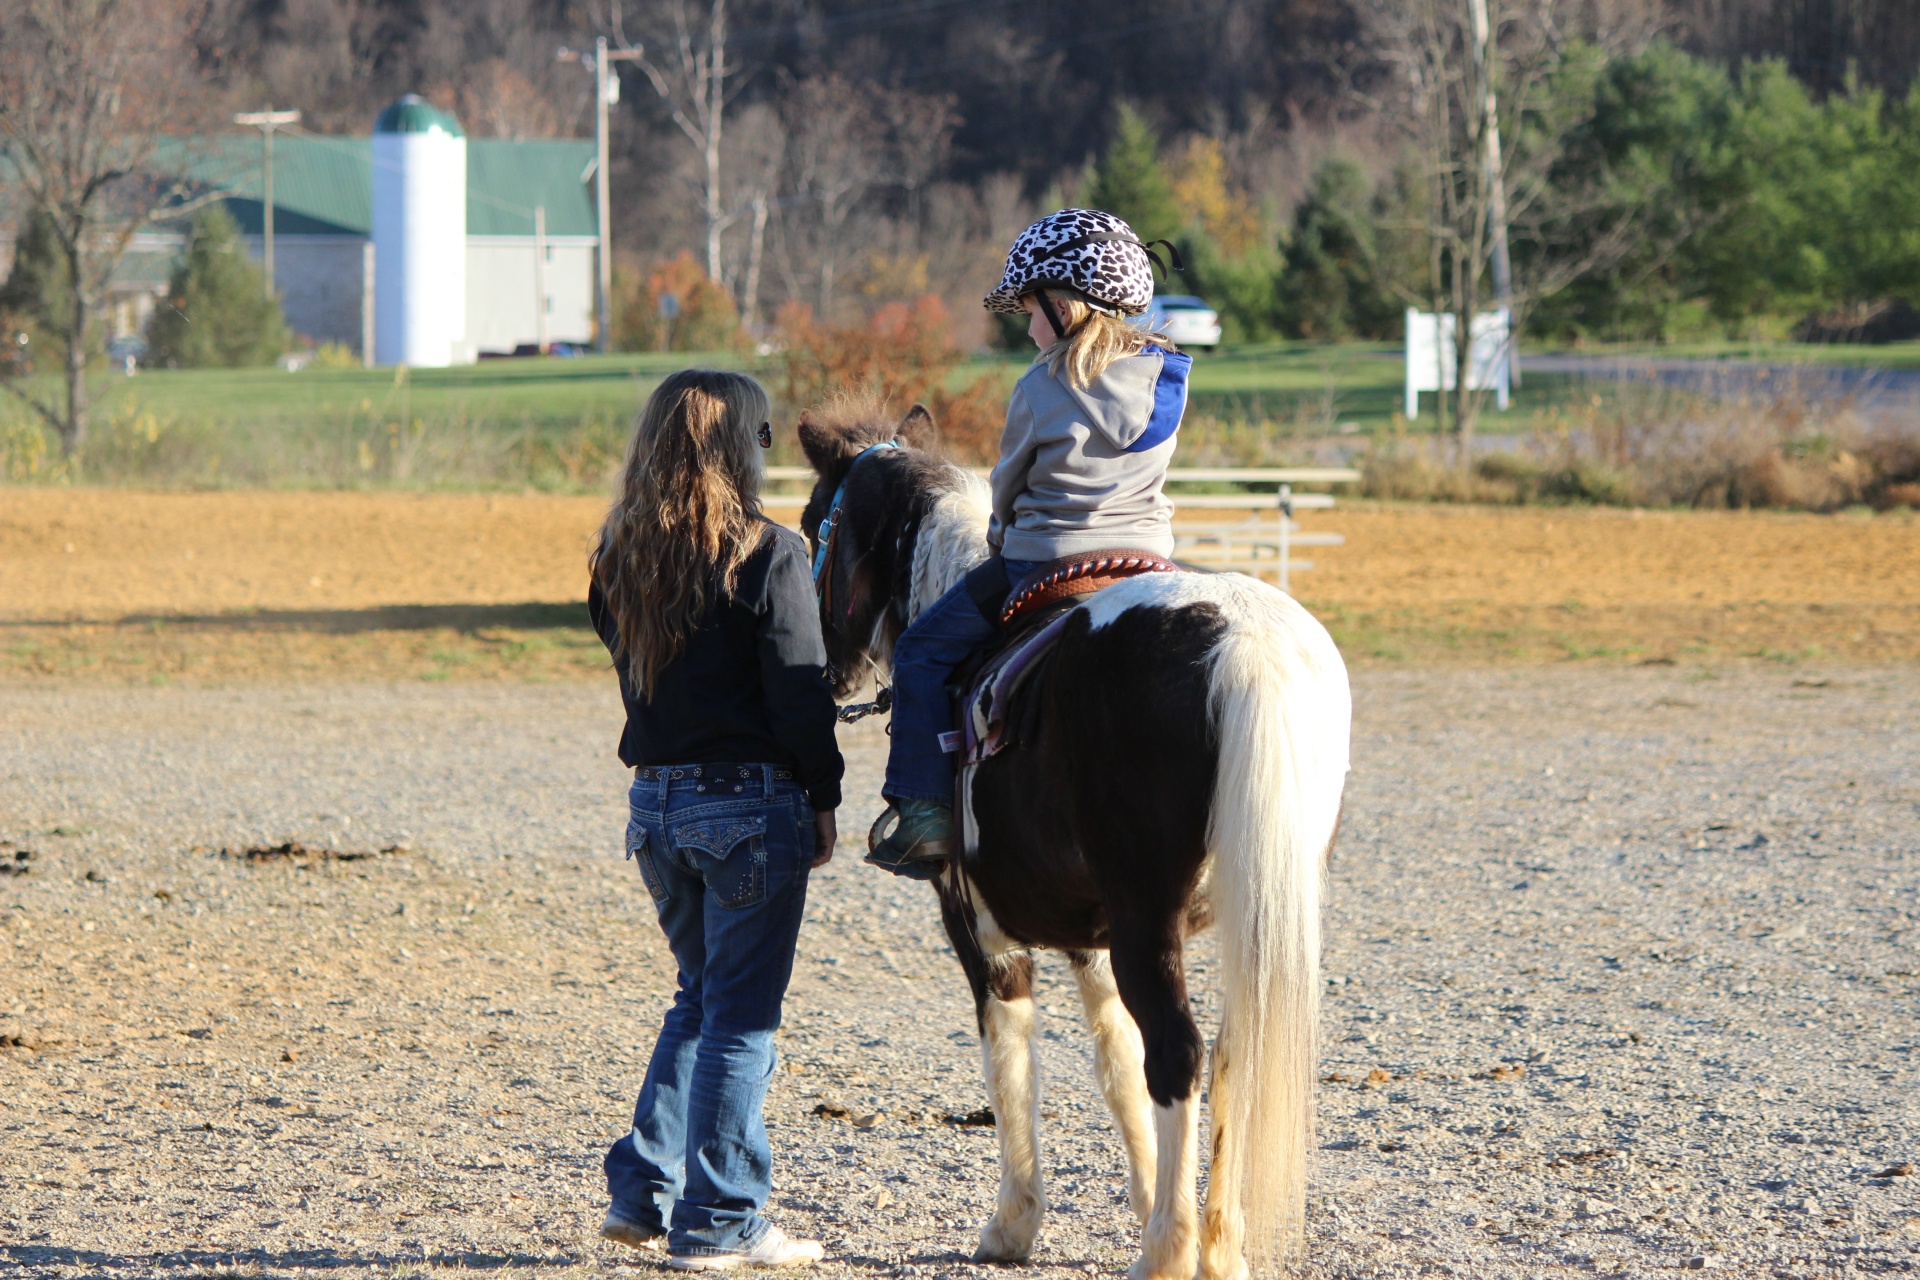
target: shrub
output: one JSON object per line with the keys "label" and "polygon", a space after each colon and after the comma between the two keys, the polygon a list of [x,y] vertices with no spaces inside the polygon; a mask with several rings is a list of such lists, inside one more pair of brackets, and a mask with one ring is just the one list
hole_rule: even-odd
{"label": "shrub", "polygon": [[1832,512],[1868,505],[1883,510],[1920,503],[1920,435],[1871,426],[1854,415],[1850,406],[1787,395],[1768,401],[1720,400],[1658,386],[1621,384],[1540,416],[1522,453],[1492,453],[1475,458],[1470,469],[1455,464],[1442,441],[1393,433],[1377,439],[1361,461],[1364,493],[1378,498],[1523,504],[1539,502]]}
{"label": "shrub", "polygon": [[271,364],[288,348],[289,335],[278,299],[266,295],[263,273],[246,254],[237,226],[223,204],[213,204],[196,216],[184,255],[174,269],[166,296],[148,326],[149,360],[157,364],[182,367],[238,367]]}
{"label": "shrub", "polygon": [[[643,277],[623,268],[616,270],[614,284],[614,346],[622,351],[714,351],[738,348],[746,339],[731,293],[709,277],[690,250],[684,250],[677,256],[656,262]],[[668,296],[677,299],[678,315],[670,318],[660,315],[661,298]]]}
{"label": "shrub", "polygon": [[1508,478],[1482,475],[1479,469],[1453,466],[1442,457],[1436,442],[1428,438],[1410,439],[1398,430],[1375,441],[1360,461],[1362,494],[1372,498],[1508,504],[1524,500],[1519,487]]}
{"label": "shrub", "polygon": [[909,304],[893,304],[880,308],[866,324],[828,325],[818,322],[805,304],[789,303],[780,310],[775,338],[783,350],[782,399],[794,412],[849,393],[870,396],[902,413],[915,402],[926,404],[934,414],[945,450],[958,460],[985,463],[997,456],[999,435],[1004,424],[1006,396],[998,378],[986,374],[958,390],[950,389],[951,377],[963,357],[950,339],[948,314],[937,296],[928,294]]}
{"label": "shrub", "polygon": [[1532,484],[1533,494],[1542,499],[1616,506],[1632,506],[1635,501],[1635,487],[1632,477],[1618,469],[1599,462],[1583,459],[1541,471]]}

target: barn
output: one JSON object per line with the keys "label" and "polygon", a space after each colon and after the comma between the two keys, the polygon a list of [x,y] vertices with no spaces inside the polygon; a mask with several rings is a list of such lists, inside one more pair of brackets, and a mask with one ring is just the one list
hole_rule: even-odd
{"label": "barn", "polygon": [[[596,266],[599,246],[591,187],[595,148],[590,140],[467,139],[454,117],[409,94],[380,113],[370,137],[328,136],[278,130],[271,134],[274,280],[291,330],[314,343],[340,344],[369,364],[443,365],[593,342]],[[180,141],[176,164],[206,190],[221,193],[256,261],[265,257],[266,154],[258,133]],[[169,264],[185,244],[183,231],[138,235],[111,290],[114,328],[122,336],[138,333],[165,291]]]}

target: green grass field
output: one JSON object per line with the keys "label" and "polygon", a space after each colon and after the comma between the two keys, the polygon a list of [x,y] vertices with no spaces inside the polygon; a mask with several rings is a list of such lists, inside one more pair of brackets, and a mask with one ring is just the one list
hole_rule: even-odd
{"label": "green grass field", "polygon": [[[779,395],[780,369],[776,360],[728,351],[507,360],[449,369],[153,370],[130,377],[103,371],[94,378],[95,435],[78,466],[63,462],[23,405],[0,400],[0,477],[19,483],[72,482],[212,486],[599,489],[623,447],[632,416],[663,374],[694,363],[739,368],[759,374]],[[1390,344],[1267,343],[1198,356],[1192,377],[1190,411],[1195,455],[1247,463],[1290,458],[1295,442],[1338,434],[1369,436],[1394,426],[1402,399],[1402,357]],[[1883,367],[1920,367],[1920,343],[1881,347],[1736,346],[1608,349],[1603,353],[1868,363]],[[1485,434],[1523,433],[1572,396],[1612,395],[1611,386],[1564,376],[1532,375],[1506,414],[1489,411],[1480,425]],[[1020,355],[972,356],[954,371],[956,384],[990,373],[1009,383],[1028,362]],[[1413,431],[1432,430],[1436,422],[1429,395]],[[776,449],[776,461],[798,460],[789,435]],[[801,406],[777,405],[777,416],[789,423]]]}
{"label": "green grass field", "polygon": [[1743,342],[1721,341],[1666,344],[1612,344],[1565,349],[1564,353],[1591,356],[1628,356],[1649,358],[1845,366],[1869,369],[1920,370],[1920,341],[1872,345],[1860,344],[1811,344],[1787,342]]}

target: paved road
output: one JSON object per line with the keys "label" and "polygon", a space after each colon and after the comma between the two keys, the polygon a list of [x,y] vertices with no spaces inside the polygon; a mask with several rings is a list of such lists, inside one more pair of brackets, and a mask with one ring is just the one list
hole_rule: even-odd
{"label": "paved road", "polygon": [[1851,402],[1863,415],[1878,418],[1906,418],[1920,411],[1920,370],[1862,368],[1808,363],[1800,364],[1734,360],[1694,360],[1631,356],[1592,356],[1545,354],[1522,356],[1523,372],[1565,374],[1595,378],[1647,380],[1725,398],[1802,399],[1818,403]]}

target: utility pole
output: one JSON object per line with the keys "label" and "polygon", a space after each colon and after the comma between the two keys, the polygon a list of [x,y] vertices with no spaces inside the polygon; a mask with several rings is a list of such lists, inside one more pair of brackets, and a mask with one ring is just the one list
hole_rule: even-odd
{"label": "utility pole", "polygon": [[621,50],[610,50],[606,37],[598,37],[593,52],[577,51],[562,47],[556,57],[561,61],[578,62],[595,76],[596,122],[596,209],[598,238],[597,325],[597,349],[603,353],[610,351],[611,333],[610,299],[611,285],[610,204],[608,162],[609,107],[619,100],[619,80],[611,65],[620,61],[638,61],[643,55],[639,46]]}
{"label": "utility pole", "polygon": [[236,125],[260,127],[263,137],[263,262],[265,295],[271,299],[275,293],[274,214],[274,199],[273,134],[279,126],[296,124],[300,119],[300,111],[269,111],[238,113],[231,118]]}
{"label": "utility pole", "polygon": [[537,340],[540,355],[547,355],[550,343],[546,262],[546,251],[545,210],[543,205],[534,209],[534,264]]}

